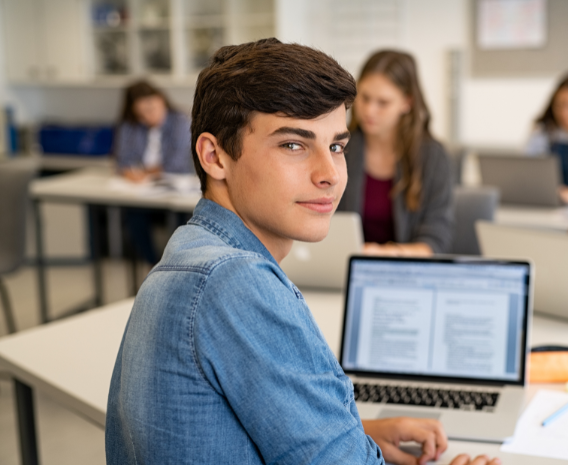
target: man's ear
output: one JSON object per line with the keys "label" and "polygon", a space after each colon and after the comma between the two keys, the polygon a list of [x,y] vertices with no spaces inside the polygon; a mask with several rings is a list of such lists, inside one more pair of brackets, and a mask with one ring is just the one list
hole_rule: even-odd
{"label": "man's ear", "polygon": [[226,167],[224,163],[225,153],[219,145],[216,137],[209,133],[205,132],[205,133],[200,134],[196,143],[196,149],[200,163],[204,171],[212,178],[216,180],[222,180],[226,178]]}

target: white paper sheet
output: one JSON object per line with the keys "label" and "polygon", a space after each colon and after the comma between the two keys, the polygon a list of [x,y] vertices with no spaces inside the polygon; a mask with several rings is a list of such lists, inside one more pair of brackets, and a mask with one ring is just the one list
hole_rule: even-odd
{"label": "white paper sheet", "polygon": [[542,421],[568,403],[568,394],[558,391],[539,390],[521,416],[517,424],[514,437],[503,444],[501,448],[503,452],[522,454],[545,457],[568,460],[568,414],[564,414],[548,426],[542,427]]}
{"label": "white paper sheet", "polygon": [[139,183],[135,183],[121,177],[114,177],[108,180],[108,186],[109,190],[129,195],[145,197],[160,196],[165,194],[169,191],[165,186],[158,186],[153,182],[147,181]]}

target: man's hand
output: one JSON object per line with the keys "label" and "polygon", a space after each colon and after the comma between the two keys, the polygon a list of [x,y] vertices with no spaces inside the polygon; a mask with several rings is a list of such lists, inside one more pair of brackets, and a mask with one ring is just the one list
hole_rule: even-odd
{"label": "man's hand", "polygon": [[[380,420],[367,420],[362,422],[366,433],[379,445],[386,461],[399,465],[423,465],[430,461],[438,460],[440,456],[447,448],[447,438],[439,421],[427,419],[416,419],[403,417]],[[422,445],[422,455],[418,458],[399,449],[399,444],[406,441],[413,441]],[[453,462],[452,465],[468,465],[470,462]],[[471,462],[474,465],[485,465],[485,462]],[[461,455],[454,460],[463,460]]]}
{"label": "man's hand", "polygon": [[491,459],[487,456],[483,455],[479,456],[472,460],[469,456],[465,454],[461,454],[452,461],[450,465],[500,465],[502,461],[498,458]]}

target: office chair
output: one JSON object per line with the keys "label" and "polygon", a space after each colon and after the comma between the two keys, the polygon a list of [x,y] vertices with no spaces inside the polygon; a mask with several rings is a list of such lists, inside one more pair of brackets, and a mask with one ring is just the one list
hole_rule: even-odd
{"label": "office chair", "polygon": [[452,254],[473,255],[480,255],[481,253],[475,230],[475,223],[479,220],[493,221],[494,217],[495,211],[499,203],[499,192],[497,188],[484,186],[476,187],[468,187],[460,186],[454,188],[454,236],[452,250]]}
{"label": "office chair", "polygon": [[463,168],[467,153],[466,147],[454,145],[456,146],[447,146],[447,152],[454,186],[458,186],[461,185],[463,180],[462,177]]}
{"label": "office chair", "polygon": [[0,162],[0,301],[5,317],[6,325],[9,333],[16,333],[16,326],[9,294],[2,275],[15,271],[25,259],[26,233],[26,216],[28,205],[28,187],[37,170],[35,163],[25,160],[11,160]]}

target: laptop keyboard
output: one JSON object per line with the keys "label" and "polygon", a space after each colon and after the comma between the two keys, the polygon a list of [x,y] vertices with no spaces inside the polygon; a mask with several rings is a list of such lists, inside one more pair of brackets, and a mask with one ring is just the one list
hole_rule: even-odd
{"label": "laptop keyboard", "polygon": [[356,401],[361,402],[366,402],[407,405],[435,407],[452,409],[471,410],[479,410],[489,412],[493,410],[498,401],[499,393],[491,392],[424,388],[413,386],[403,386],[376,384],[359,384],[354,384],[354,396]]}

